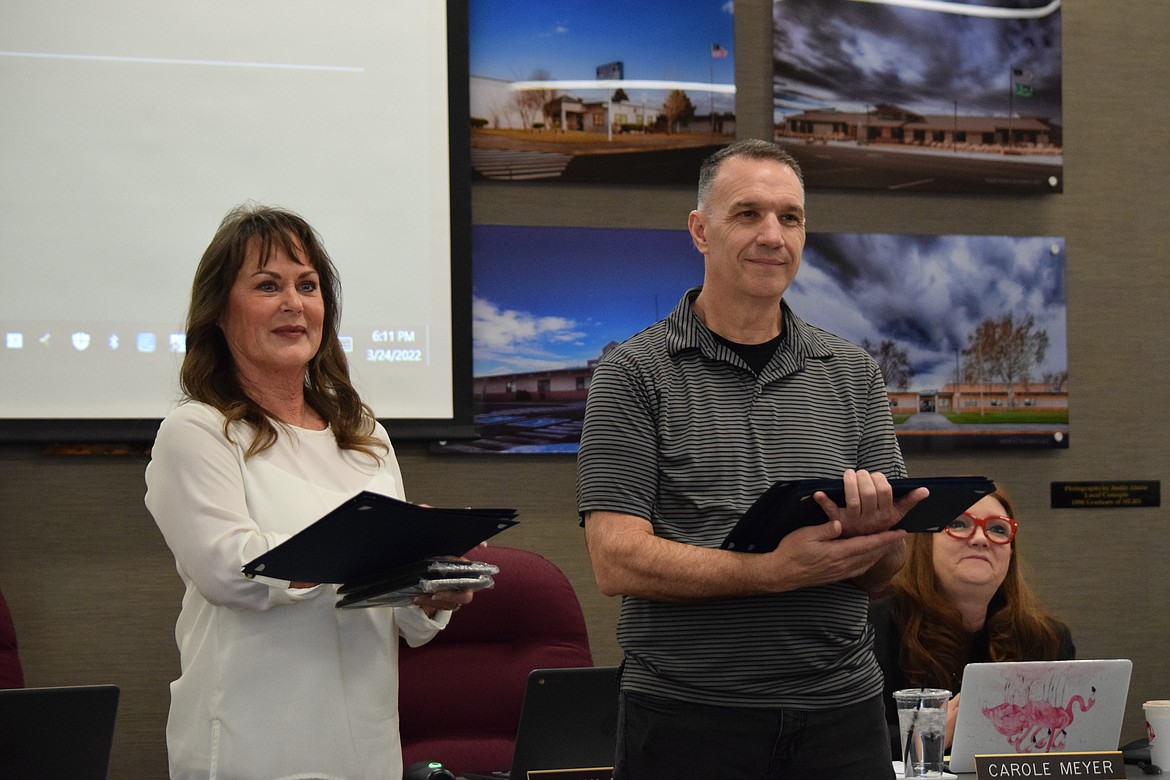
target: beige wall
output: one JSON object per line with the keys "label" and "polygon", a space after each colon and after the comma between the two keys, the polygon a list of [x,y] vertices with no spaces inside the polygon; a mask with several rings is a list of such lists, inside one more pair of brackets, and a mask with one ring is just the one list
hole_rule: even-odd
{"label": "beige wall", "polygon": [[[1170,623],[1163,608],[1170,583],[1168,509],[1054,510],[1047,507],[1050,481],[1162,479],[1167,475],[1170,426],[1163,415],[1170,383],[1170,309],[1165,302],[1170,276],[1162,249],[1170,232],[1170,41],[1170,4],[1153,0],[1072,0],[1063,5],[1064,53],[1065,188],[1063,194],[1039,198],[938,196],[897,193],[812,192],[807,198],[812,230],[857,232],[1058,235],[1067,236],[1071,442],[1067,451],[1022,452],[1000,451],[914,454],[907,460],[914,474],[986,473],[1014,490],[1024,530],[1021,542],[1039,593],[1071,624],[1081,657],[1130,657],[1136,663],[1123,739],[1142,737],[1141,700],[1170,696]],[[171,558],[142,503],[144,455],[54,456],[29,447],[0,447],[0,583],[14,611],[29,686],[115,681],[124,690],[111,777],[136,778],[165,776],[164,728],[168,683],[178,669],[172,634],[180,593]],[[439,505],[515,505],[523,523],[498,541],[543,552],[569,573],[584,603],[598,663],[618,661],[614,635],[617,604],[594,589],[574,514],[574,460],[563,456],[482,457],[432,454],[422,444],[399,444],[411,499]],[[682,228],[694,198],[690,189],[482,184],[474,188],[474,214],[480,223]],[[736,5],[740,133],[767,137],[770,131],[770,2],[739,0]]]}

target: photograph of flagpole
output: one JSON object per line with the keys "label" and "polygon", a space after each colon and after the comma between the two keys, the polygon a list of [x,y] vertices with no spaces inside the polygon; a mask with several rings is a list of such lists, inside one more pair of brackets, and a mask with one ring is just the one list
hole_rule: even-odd
{"label": "photograph of flagpole", "polygon": [[693,184],[699,161],[734,139],[736,131],[732,0],[650,0],[621,4],[582,4],[565,0],[471,0],[469,8],[471,163],[475,178],[508,181],[667,183]]}
{"label": "photograph of flagpole", "polygon": [[776,140],[786,145],[803,165],[807,187],[862,188],[932,192],[1060,193],[1063,189],[1063,158],[1061,0],[785,0],[773,4],[773,111]]}

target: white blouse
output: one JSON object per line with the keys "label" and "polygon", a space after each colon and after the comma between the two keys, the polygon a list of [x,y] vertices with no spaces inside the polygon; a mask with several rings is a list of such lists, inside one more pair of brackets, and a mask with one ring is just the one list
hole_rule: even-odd
{"label": "white blouse", "polygon": [[[167,736],[171,777],[177,780],[330,778],[340,780],[399,779],[402,772],[397,705],[397,663],[399,634],[414,647],[427,641],[447,622],[449,611],[434,622],[416,607],[337,610],[335,585],[290,589],[246,579],[241,566],[283,541],[363,489],[404,499],[400,470],[392,449],[379,465],[369,456],[338,448],[331,432],[282,427],[274,447],[244,460],[252,429],[238,423],[230,429],[232,441],[224,436],[222,414],[205,404],[190,402],[178,407],[162,422],[146,472],[146,503],[174,555],[186,590],[176,628],[182,673],[172,684]],[[379,425],[376,433],[389,446],[385,430]]]}

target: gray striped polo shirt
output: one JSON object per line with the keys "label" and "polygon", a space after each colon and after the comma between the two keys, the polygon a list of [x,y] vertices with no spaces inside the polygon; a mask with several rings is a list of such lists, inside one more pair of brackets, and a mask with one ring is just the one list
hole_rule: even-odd
{"label": "gray striped polo shirt", "polygon": [[[892,478],[906,475],[894,432],[884,383],[876,363],[862,348],[800,321],[782,301],[784,340],[759,376],[699,322],[691,307],[699,288],[689,291],[669,316],[606,353],[596,369],[590,387],[578,463],[578,510],[620,512],[649,520],[658,536],[687,544],[716,548],[753,500],[776,480],[840,476],[848,467],[880,471]],[[883,677],[872,653],[872,633],[867,621],[867,594],[852,585],[841,583],[761,596],[667,604],[624,596],[617,636],[625,654],[624,689],[689,701],[727,706],[823,709],[847,705],[881,694]]]}

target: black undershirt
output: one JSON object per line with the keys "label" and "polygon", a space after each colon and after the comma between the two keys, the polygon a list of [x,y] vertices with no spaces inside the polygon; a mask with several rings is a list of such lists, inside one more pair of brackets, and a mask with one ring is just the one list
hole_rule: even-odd
{"label": "black undershirt", "polygon": [[785,334],[781,332],[778,336],[766,342],[758,344],[742,344],[731,341],[717,334],[713,334],[718,341],[726,346],[747,363],[753,372],[758,375],[768,363],[778,348],[783,343]]}

